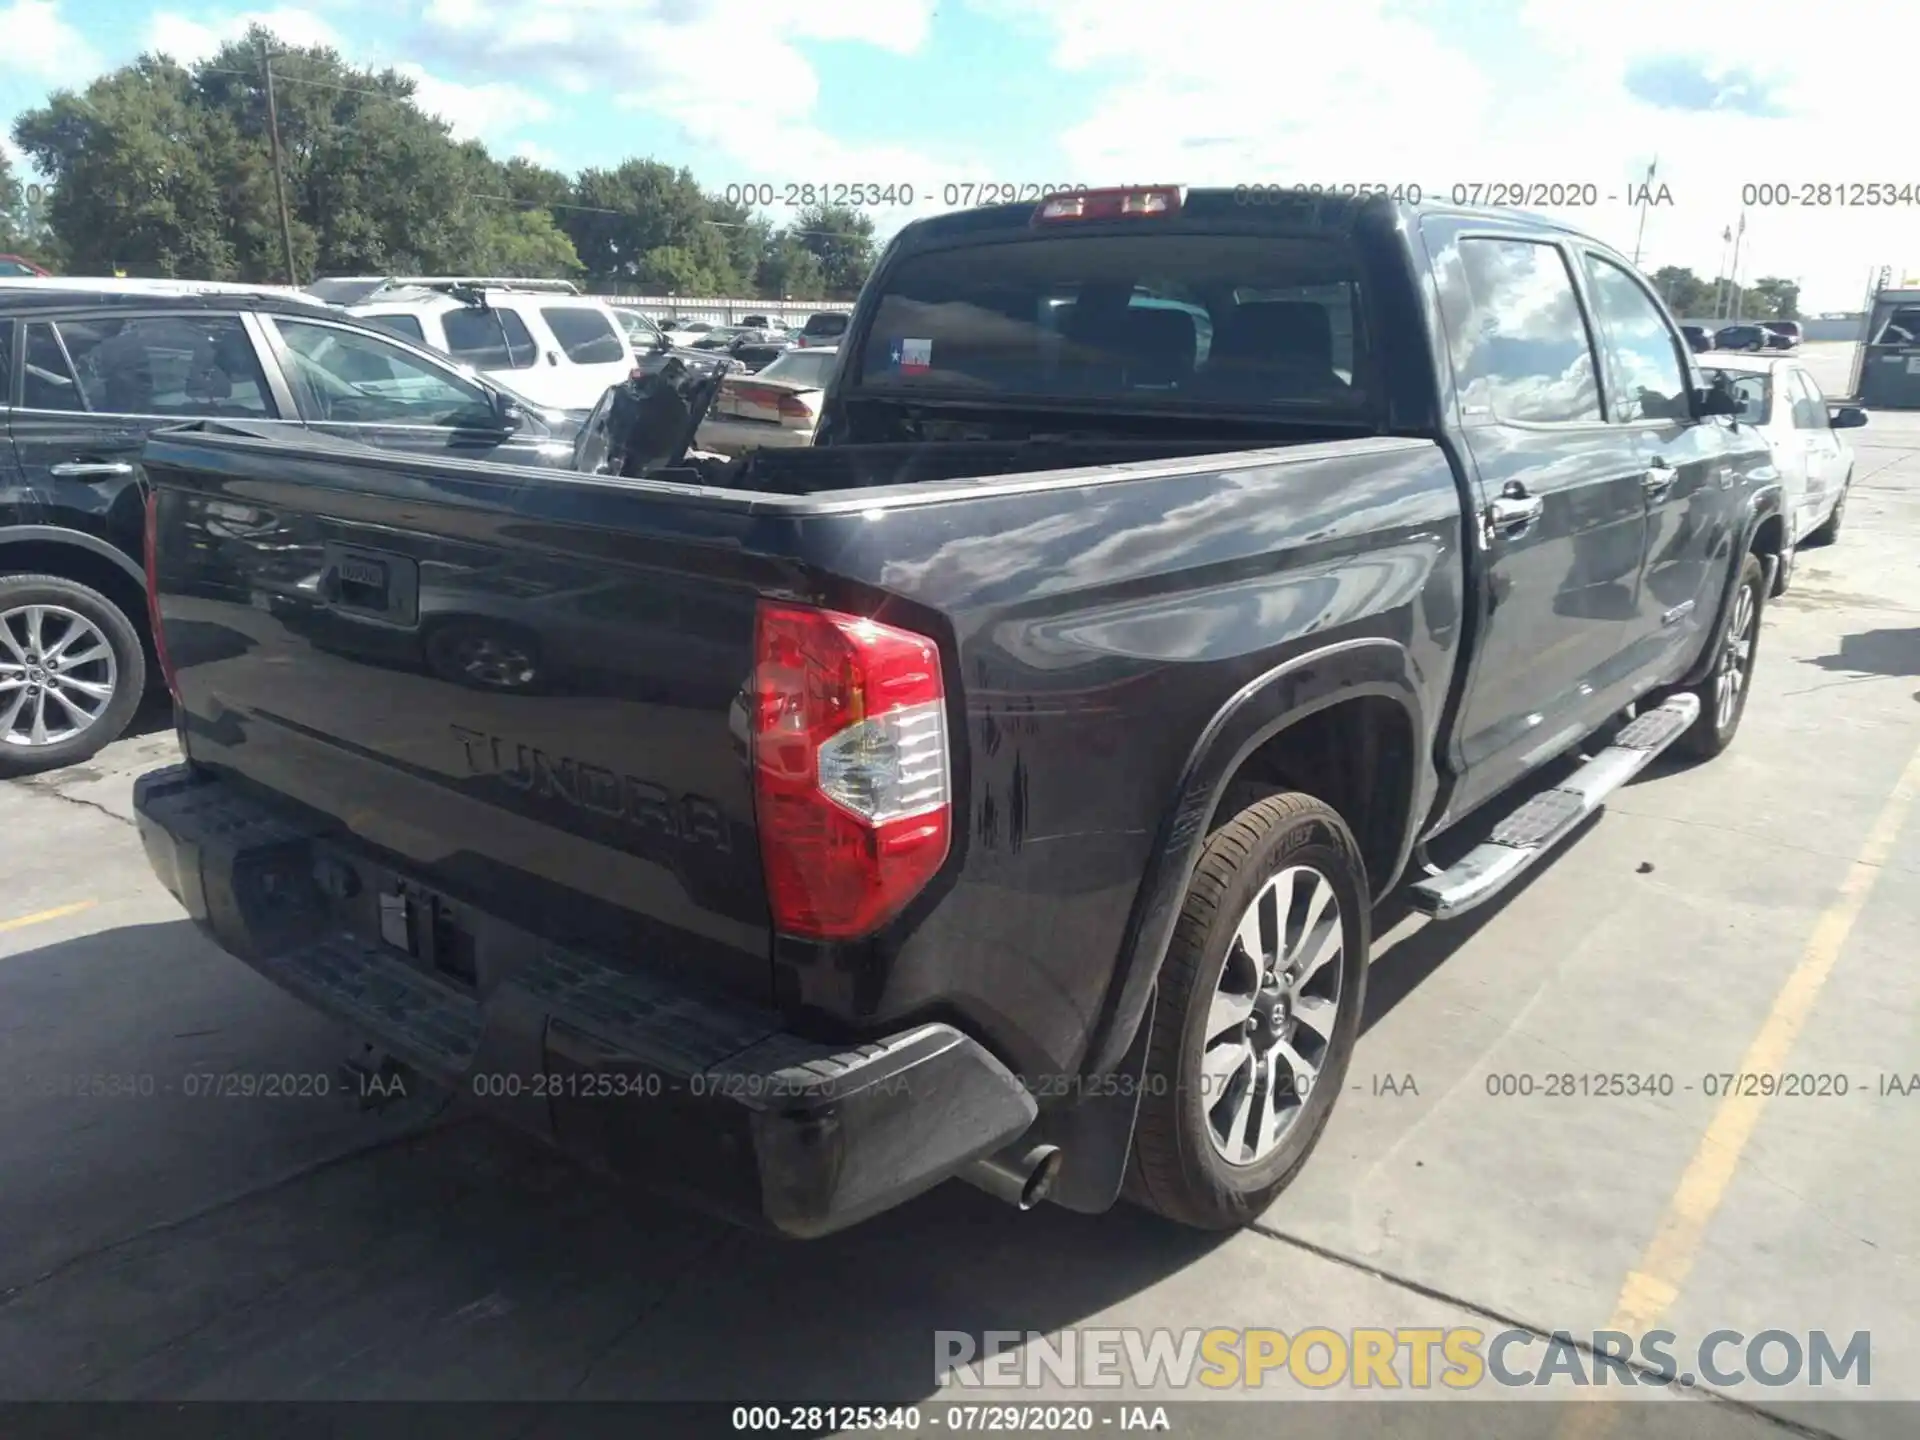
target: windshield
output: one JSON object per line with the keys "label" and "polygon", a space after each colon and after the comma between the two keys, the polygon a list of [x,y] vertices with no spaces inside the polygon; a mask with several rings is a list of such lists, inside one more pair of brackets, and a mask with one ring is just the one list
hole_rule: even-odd
{"label": "windshield", "polygon": [[358,304],[383,286],[385,282],[382,278],[343,277],[317,280],[305,287],[305,292],[330,304],[348,306]]}
{"label": "windshield", "polygon": [[1356,319],[1361,297],[1350,254],[1325,240],[1164,233],[1155,235],[1108,234],[1025,239],[913,256],[889,275],[863,348],[859,384],[869,391],[955,391],[999,395],[1099,397],[1237,406],[1278,404],[1355,412],[1367,404],[1363,333]]}
{"label": "windshield", "polygon": [[837,358],[837,351],[821,349],[787,351],[760,372],[763,378],[784,380],[825,388]]}
{"label": "windshield", "polygon": [[659,338],[660,332],[650,319],[636,312],[622,307],[611,307],[628,341],[652,346]]}

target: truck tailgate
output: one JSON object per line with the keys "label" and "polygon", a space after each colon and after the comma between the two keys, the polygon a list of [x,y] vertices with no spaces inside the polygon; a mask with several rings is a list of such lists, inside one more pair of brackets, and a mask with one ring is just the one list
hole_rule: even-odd
{"label": "truck tailgate", "polygon": [[745,748],[744,688],[752,672],[756,597],[771,575],[747,554],[748,515],[669,503],[642,485],[343,449],[336,458],[254,437],[176,432],[152,440],[145,460],[154,488],[152,583],[191,762],[303,810],[322,827],[385,856],[397,871],[429,874],[436,889],[553,939],[685,969],[694,981],[760,1002],[770,998],[770,929]]}

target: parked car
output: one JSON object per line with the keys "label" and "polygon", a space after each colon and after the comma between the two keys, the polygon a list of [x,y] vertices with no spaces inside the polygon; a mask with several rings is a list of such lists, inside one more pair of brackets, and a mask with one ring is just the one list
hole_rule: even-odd
{"label": "parked car", "polygon": [[764,332],[787,332],[790,328],[783,319],[762,314],[754,313],[744,317],[738,322],[739,328]]}
{"label": "parked car", "polygon": [[664,321],[661,327],[675,345],[685,347],[692,347],[716,328],[715,323],[707,320],[689,317],[678,317]]}
{"label": "parked car", "polygon": [[851,318],[848,312],[817,312],[807,317],[795,341],[796,345],[803,348],[836,347],[846,332]]}
{"label": "parked car", "polygon": [[1762,328],[1768,332],[1768,347],[1789,350],[1798,348],[1803,339],[1803,329],[1798,321],[1762,321]]}
{"label": "parked car", "polygon": [[1703,353],[1714,349],[1713,336],[1702,326],[1691,324],[1682,324],[1679,328],[1690,350],[1695,353]]}
{"label": "parked car", "polygon": [[[240,419],[341,444],[554,467],[570,466],[577,422],[355,320],[315,298],[237,285],[68,279],[0,280],[0,776],[51,768],[85,759],[125,731],[155,670],[143,580],[141,442],[154,429],[201,420]],[[259,532],[270,512],[242,496],[229,506]]]}
{"label": "parked car", "polygon": [[1839,536],[1856,459],[1852,447],[1836,432],[1868,424],[1868,412],[1857,406],[1831,404],[1810,371],[1797,360],[1764,356],[1724,356],[1701,368],[1709,382],[1729,389],[1740,402],[1739,421],[1760,431],[1770,445],[1781,478],[1788,533],[1775,579],[1774,594],[1783,593],[1789,584],[1797,549],[1833,544]]}
{"label": "parked car", "polygon": [[471,283],[457,279],[395,282],[351,306],[351,314],[442,351],[498,383],[508,385],[542,405],[587,412],[609,387],[627,377],[636,362],[636,353],[615,310],[602,301],[548,285],[522,281]]}
{"label": "parked car", "polygon": [[828,380],[839,357],[836,349],[800,349],[795,347],[779,355],[749,379],[729,378],[722,383],[697,434],[701,449],[731,456],[762,446],[810,446]]}
{"label": "parked car", "polygon": [[1715,333],[1713,349],[1722,352],[1763,351],[1768,347],[1768,331],[1756,324],[1736,324],[1723,327]]}
{"label": "parked car", "polygon": [[761,330],[743,330],[730,338],[726,345],[726,352],[749,373],[760,371],[794,348],[793,336],[786,332]]}
{"label": "parked car", "polygon": [[24,257],[13,254],[0,254],[0,277],[9,278],[20,278],[49,277],[51,272]]}
{"label": "parked car", "polygon": [[[360,1073],[459,1089],[564,1148],[792,1236],[833,1232],[958,1175],[1016,1204],[1106,1210],[1123,1190],[1173,1221],[1222,1230],[1255,1218],[1305,1163],[1341,1093],[1363,1019],[1373,905],[1391,893],[1446,921],[1504,892],[1662,750],[1709,758],[1734,743],[1751,690],[1758,623],[1785,529],[1770,449],[1723,388],[1699,387],[1673,319],[1619,252],[1569,228],[1510,212],[1324,198],[1250,212],[1228,189],[1097,191],[916,221],[893,239],[861,294],[813,445],[690,465],[683,441],[655,445],[640,482],[597,473],[548,487],[423,456],[397,463],[227,421],[148,439],[154,586],[186,760],[140,778],[134,808],[153,868],[213,940],[348,1029]],[[597,647],[623,679],[512,695],[314,652],[257,615],[248,541],[212,536],[218,507],[264,492],[307,562],[354,577],[351,610],[405,632],[445,584],[484,588],[532,654]],[[658,376],[628,408],[656,442],[688,422],[725,377]],[[1426,842],[1489,809],[1503,816],[1454,863],[1429,871]],[[209,629],[246,624],[259,643],[237,657],[208,643]],[[1203,364],[1192,313],[1207,311],[1213,340]]]}

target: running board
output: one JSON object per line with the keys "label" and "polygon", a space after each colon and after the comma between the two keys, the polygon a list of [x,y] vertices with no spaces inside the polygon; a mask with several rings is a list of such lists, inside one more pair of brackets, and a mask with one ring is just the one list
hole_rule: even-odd
{"label": "running board", "polygon": [[1629,722],[1606,748],[1597,753],[1561,784],[1533,795],[1494,829],[1490,837],[1448,868],[1410,886],[1412,908],[1436,919],[1453,918],[1497,895],[1533,865],[1693,724],[1701,711],[1699,697],[1690,693],[1676,696]]}

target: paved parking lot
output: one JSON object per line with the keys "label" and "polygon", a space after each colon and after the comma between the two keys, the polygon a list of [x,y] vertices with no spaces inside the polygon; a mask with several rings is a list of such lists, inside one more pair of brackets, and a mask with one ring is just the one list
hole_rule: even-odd
{"label": "paved parking lot", "polygon": [[[1505,903],[1450,927],[1383,914],[1367,1030],[1346,1095],[1312,1164],[1256,1230],[1226,1239],[1177,1232],[1126,1209],[1092,1220],[1045,1208],[1025,1215],[954,1185],[851,1233],[805,1246],[758,1238],[601,1183],[517,1139],[464,1119],[362,1118],[336,1099],[189,1099],[178,1084],[187,1071],[330,1072],[343,1049],[331,1028],[200,939],[151,877],[129,820],[132,776],[174,755],[164,720],[83,768],[0,787],[0,1398],[909,1399],[933,1393],[933,1331],[1113,1326],[1598,1328],[1872,1333],[1872,1397],[1920,1401],[1920,1094],[1882,1093],[1920,1063],[1920,415],[1880,415],[1853,436],[1860,457],[1843,540],[1803,555],[1793,592],[1768,611],[1756,692],[1737,746],[1711,766],[1652,771]],[[1744,1384],[1729,1406],[1676,1397],[1688,1435],[1806,1433],[1913,1435],[1920,1409],[1819,1404],[1813,1391]],[[1666,1097],[1496,1096],[1502,1076],[1671,1074]],[[1848,1093],[1724,1102],[1705,1077],[1761,1067],[1847,1077]],[[146,1096],[46,1098],[28,1076],[154,1076]],[[1192,1433],[1256,1433],[1238,1406],[1181,1421]],[[1844,388],[1844,352],[1810,347],[1832,393]],[[1474,1434],[1527,1433],[1506,1406]]]}

